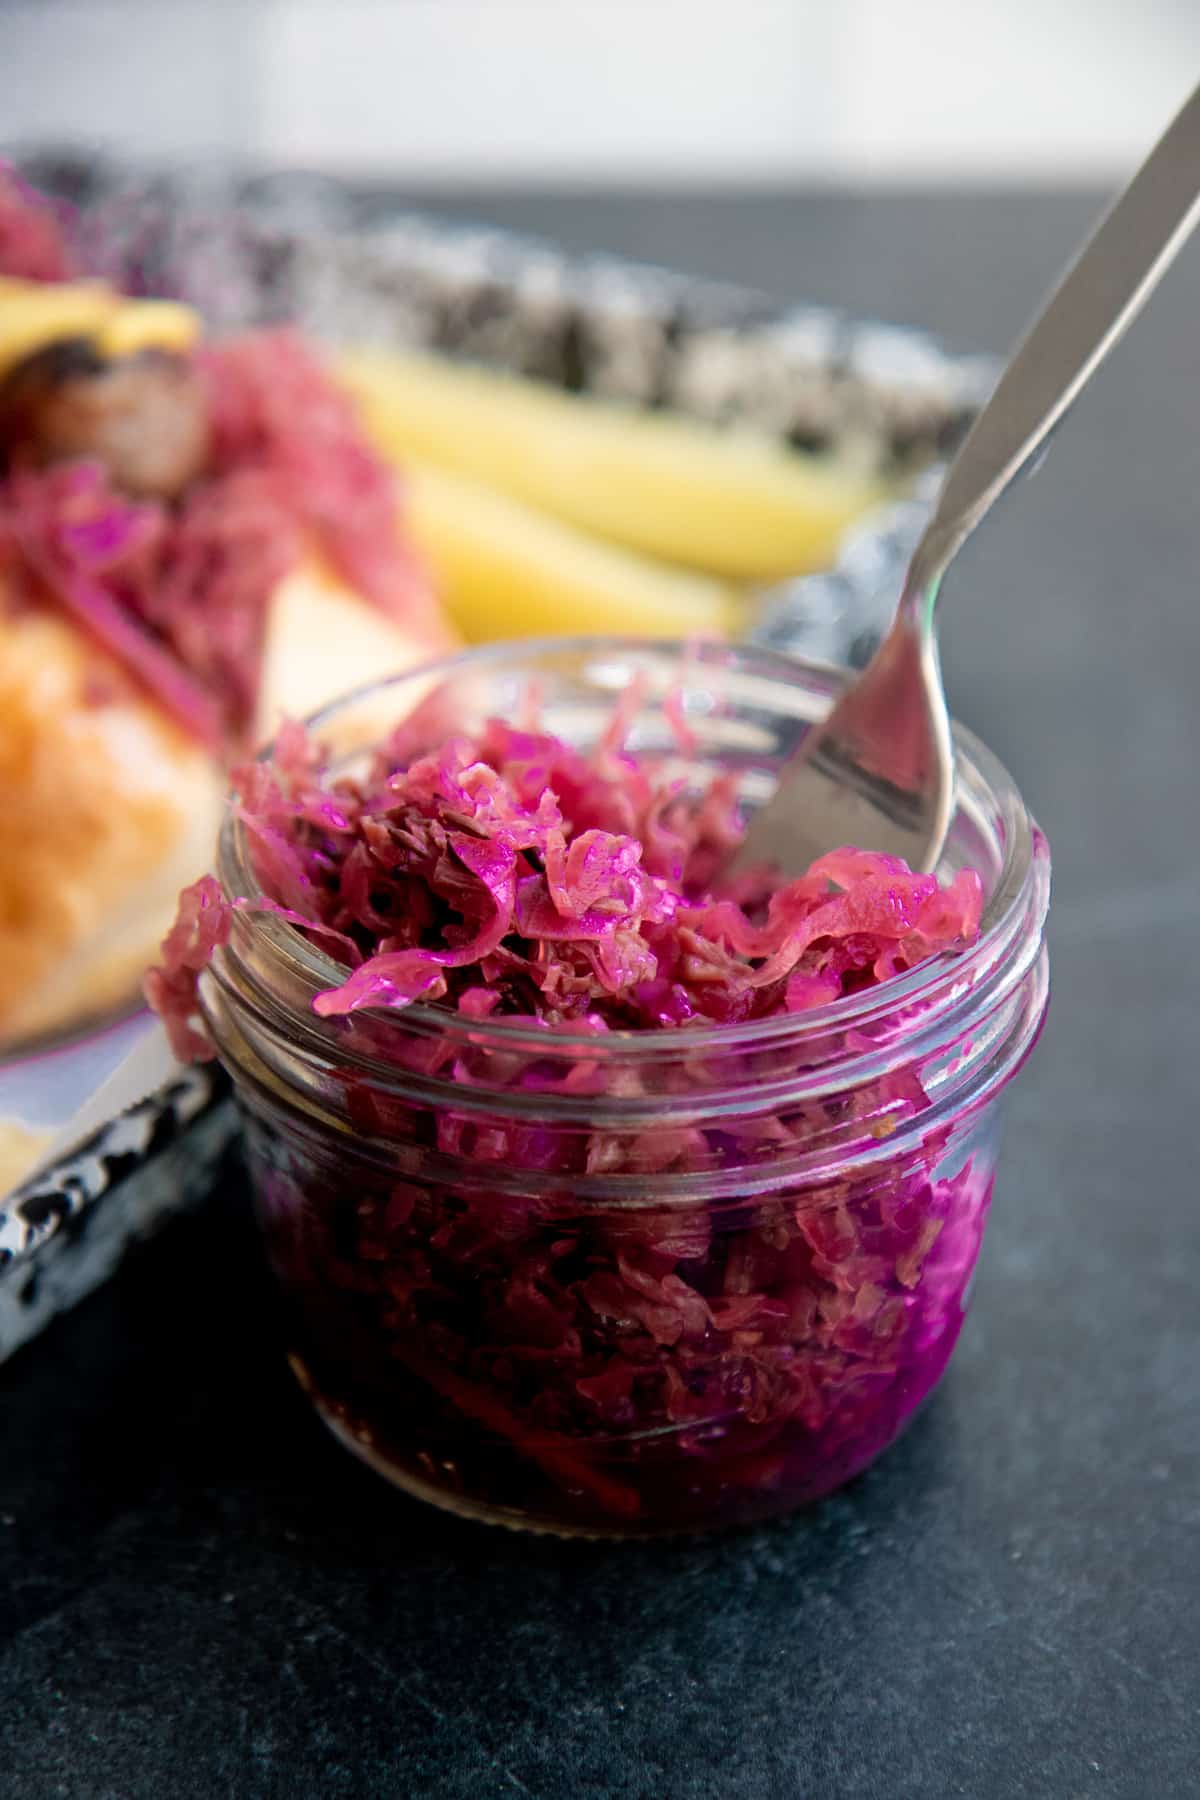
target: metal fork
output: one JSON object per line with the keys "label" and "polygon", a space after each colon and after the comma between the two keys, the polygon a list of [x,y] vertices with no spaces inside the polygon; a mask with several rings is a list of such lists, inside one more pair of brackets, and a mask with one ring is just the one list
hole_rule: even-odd
{"label": "metal fork", "polygon": [[1019,345],[946,474],[930,519],[911,558],[893,620],[879,650],[785,767],[776,794],[754,817],[733,866],[772,861],[790,875],[801,873],[823,852],[845,844],[902,856],[913,869],[932,870],[941,854],[953,807],[953,751],[933,624],[942,577],[968,536],[1034,455],[1124,332],[1174,259],[1200,217],[1200,94],[1197,88],[1094,231]]}

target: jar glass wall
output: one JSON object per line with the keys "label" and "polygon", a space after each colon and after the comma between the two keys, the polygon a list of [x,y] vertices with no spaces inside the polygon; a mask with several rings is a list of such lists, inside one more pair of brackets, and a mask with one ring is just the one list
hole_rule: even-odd
{"label": "jar glass wall", "polygon": [[[326,1421],[358,1453],[404,1487],[461,1512],[542,1530],[625,1534],[702,1528],[759,1518],[828,1493],[884,1450],[941,1376],[958,1334],[995,1177],[1000,1094],[1034,1042],[1046,1005],[1047,850],[1004,771],[967,733],[958,734],[958,802],[944,869],[977,868],[987,897],[981,936],[969,950],[816,1010],[727,1026],[603,1034],[551,1032],[414,1004],[400,1012],[317,1019],[310,1001],[338,978],[332,965],[278,919],[242,911],[203,988],[204,1010],[246,1117],[249,1159],[267,1251],[288,1303],[293,1365]],[[421,731],[470,730],[489,716],[516,718],[535,688],[543,727],[584,746],[597,740],[619,695],[634,696],[633,748],[661,752],[677,743],[682,694],[689,781],[733,770],[748,807],[761,803],[807,726],[828,704],[839,677],[764,652],[592,641],[495,646],[368,691],[324,715],[318,730],[349,757],[420,702]],[[255,891],[244,844],[232,819],[223,836],[220,877],[230,897]]]}

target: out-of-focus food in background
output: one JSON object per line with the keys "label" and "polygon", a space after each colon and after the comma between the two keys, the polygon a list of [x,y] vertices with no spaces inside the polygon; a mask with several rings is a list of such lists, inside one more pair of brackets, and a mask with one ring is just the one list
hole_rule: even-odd
{"label": "out-of-focus food in background", "polygon": [[690,568],[673,567],[642,556],[513,499],[502,491],[432,463],[408,463],[404,476],[409,528],[434,577],[442,601],[464,635],[473,641],[573,633],[621,632],[653,637],[736,637],[747,611],[747,596],[737,585]]}
{"label": "out-of-focus food in background", "polygon": [[0,1048],[69,1027],[128,1001],[165,925],[173,892],[208,861],[229,764],[269,736],[282,717],[308,714],[338,694],[469,640],[603,631],[672,636],[740,636],[760,585],[829,565],[847,529],[883,497],[887,484],[844,457],[796,451],[753,429],[731,430],[593,398],[440,356],[350,347],[325,360],[294,331],[265,329],[208,341],[196,312],[176,300],[129,296],[80,268],[53,209],[0,169],[0,941]]}
{"label": "out-of-focus food in background", "polygon": [[378,444],[400,462],[435,461],[584,529],[645,554],[737,579],[769,581],[823,566],[833,559],[846,528],[882,497],[880,485],[852,465],[790,449],[754,430],[723,430],[683,418],[561,392],[488,369],[455,365],[444,358],[373,354],[342,356],[337,366]]}
{"label": "out-of-focus food in background", "polygon": [[261,331],[206,344],[196,315],[178,303],[128,298],[101,282],[72,280],[67,250],[52,257],[48,210],[13,182],[0,191],[0,248],[11,260],[0,289],[0,1048],[59,1031],[131,1001],[169,919],[177,889],[210,861],[230,761],[246,755],[285,717],[306,713],[355,684],[427,659],[456,641],[404,533],[394,477],[363,437],[349,401],[295,333]]}

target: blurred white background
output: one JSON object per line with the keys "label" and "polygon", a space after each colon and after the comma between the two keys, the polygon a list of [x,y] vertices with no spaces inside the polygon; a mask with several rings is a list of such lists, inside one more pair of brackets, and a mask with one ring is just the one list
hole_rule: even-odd
{"label": "blurred white background", "polygon": [[1135,161],[1200,74],[1200,0],[711,0],[199,0],[0,0],[0,140],[82,137],[171,156],[216,149],[274,163],[303,164],[424,182],[560,184],[816,180],[859,183],[1108,180]]}

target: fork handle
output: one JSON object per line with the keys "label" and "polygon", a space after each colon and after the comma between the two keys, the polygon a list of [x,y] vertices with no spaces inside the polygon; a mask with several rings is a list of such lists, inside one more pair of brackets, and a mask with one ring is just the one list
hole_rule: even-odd
{"label": "fork handle", "polygon": [[1200,90],[1196,89],[1104,216],[1031,325],[950,466],[932,516],[912,557],[905,585],[906,610],[917,609],[927,625],[942,572],[973,529],[1038,449],[1135,317],[1177,255],[1200,217]]}

